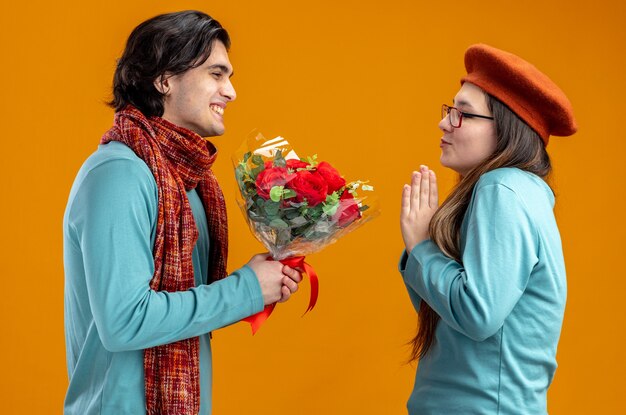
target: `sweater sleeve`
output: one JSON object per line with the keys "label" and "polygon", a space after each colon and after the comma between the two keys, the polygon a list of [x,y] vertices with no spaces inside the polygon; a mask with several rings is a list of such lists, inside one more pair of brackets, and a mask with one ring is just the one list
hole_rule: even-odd
{"label": "sweater sleeve", "polygon": [[537,254],[538,237],[531,220],[522,202],[512,189],[500,184],[491,184],[477,189],[474,200],[466,214],[467,230],[462,248],[463,265],[445,256],[430,239],[417,245],[408,257],[404,276],[406,284],[434,309],[444,322],[459,332],[476,341],[481,341],[495,334],[501,327],[524,291],[533,268],[538,261]]}
{"label": "sweater sleeve", "polygon": [[406,250],[403,250],[398,266],[399,271],[402,276],[410,299],[416,312],[419,312],[421,302],[421,298],[413,288],[408,284],[408,280],[405,276],[406,271],[407,263],[409,257],[406,252]]}
{"label": "sweater sleeve", "polygon": [[163,292],[150,289],[149,284],[154,272],[152,241],[157,212],[157,192],[153,177],[147,168],[133,160],[117,159],[104,162],[90,170],[78,189],[70,215],[77,241],[83,256],[85,277],[91,312],[103,345],[110,351],[139,350],[196,336],[233,323],[262,310],[263,300],[259,283],[252,269],[245,266],[223,280],[207,285],[202,285],[183,292]]}

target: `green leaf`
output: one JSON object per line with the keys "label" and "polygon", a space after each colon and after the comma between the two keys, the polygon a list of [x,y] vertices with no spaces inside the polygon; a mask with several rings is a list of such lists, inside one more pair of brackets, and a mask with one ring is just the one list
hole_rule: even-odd
{"label": "green leaf", "polygon": [[278,149],[274,155],[274,163],[273,161],[274,166],[279,167],[286,167],[286,160],[285,160],[283,155],[282,154],[282,150]]}
{"label": "green leaf", "polygon": [[337,192],[333,192],[331,195],[327,195],[325,202],[325,203],[330,204],[338,203],[339,199],[339,196]]}
{"label": "green leaf", "polygon": [[317,161],[317,154],[316,154],[311,157],[307,157],[307,159],[306,161],[311,165],[306,168],[309,169],[309,170],[317,166],[318,162]]}
{"label": "green leaf", "polygon": [[300,226],[294,226],[291,230],[291,234],[292,234],[294,238],[303,236],[306,233],[313,227],[313,224],[312,224],[307,221],[304,225]]}
{"label": "green leaf", "polygon": [[304,225],[308,223],[308,222],[305,218],[301,216],[297,216],[297,217],[290,219],[289,223],[290,222],[294,227],[299,227]]}
{"label": "green leaf", "polygon": [[284,186],[273,186],[270,191],[270,199],[274,202],[278,202],[280,201],[283,194],[283,192]]}
{"label": "green leaf", "polygon": [[338,203],[334,203],[336,204],[324,204],[322,208],[323,213],[329,216],[331,216],[335,214],[338,208]]}
{"label": "green leaf", "polygon": [[289,226],[286,222],[279,218],[275,218],[270,222],[269,226],[273,228],[280,229],[284,229],[289,228]]}
{"label": "green leaf", "polygon": [[359,211],[362,212],[367,210],[368,208],[369,210],[369,206],[367,205],[363,205],[359,207]]}
{"label": "green leaf", "polygon": [[281,228],[280,230],[279,228],[276,237],[276,247],[279,247],[288,245],[292,239],[291,230],[288,228]]}
{"label": "green leaf", "polygon": [[287,208],[289,209],[284,209],[284,217],[289,220],[291,220],[299,216],[300,216],[300,212],[296,209],[292,208]]}
{"label": "green leaf", "polygon": [[286,199],[295,197],[297,195],[295,191],[291,189],[284,189],[283,192],[283,198]]}
{"label": "green leaf", "polygon": [[323,206],[324,205],[320,204],[313,207],[309,208],[307,212],[308,215],[313,219],[319,219],[323,214]]}
{"label": "green leaf", "polygon": [[279,208],[279,203],[269,200],[265,203],[264,209],[266,213],[270,216],[274,216],[278,214]]}
{"label": "green leaf", "polygon": [[248,152],[244,154],[243,159],[243,163],[247,163],[247,162],[250,158],[252,154],[251,152]]}
{"label": "green leaf", "polygon": [[240,164],[235,170],[236,179],[238,183],[242,184],[244,180],[245,172],[245,170]]}
{"label": "green leaf", "polygon": [[250,174],[253,179],[255,180],[259,173],[265,169],[263,164],[261,165],[256,167],[252,169]]}
{"label": "green leaf", "polygon": [[264,164],[263,158],[259,155],[258,154],[252,156],[252,163],[258,166],[263,166]]}

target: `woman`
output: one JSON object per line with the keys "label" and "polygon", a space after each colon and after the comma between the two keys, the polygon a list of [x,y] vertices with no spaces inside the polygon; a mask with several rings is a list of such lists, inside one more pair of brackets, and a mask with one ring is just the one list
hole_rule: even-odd
{"label": "woman", "polygon": [[550,135],[568,136],[576,132],[576,125],[570,103],[562,91],[545,75],[519,57],[486,45],[473,45],[467,51],[465,57],[466,75],[452,107],[442,106],[441,164],[459,173],[461,181],[439,208],[435,173],[424,166],[412,174],[411,185],[405,185],[402,196],[401,229],[406,249],[400,262],[400,270],[419,318],[419,330],[413,341],[412,359],[419,359],[414,389],[408,403],[409,414],[547,414],[546,394],[556,368],[555,354],[562,324],[566,295],[566,278],[560,237],[553,213],[554,195],[545,180],[552,167],[545,148]]}

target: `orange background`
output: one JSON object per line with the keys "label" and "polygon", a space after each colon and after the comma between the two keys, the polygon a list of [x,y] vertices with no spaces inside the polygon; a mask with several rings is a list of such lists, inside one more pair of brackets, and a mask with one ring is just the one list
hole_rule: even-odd
{"label": "orange background", "polygon": [[232,270],[263,248],[253,239],[236,204],[236,188],[229,156],[254,127],[269,136],[282,135],[294,143],[302,155],[315,153],[337,166],[349,179],[370,179],[378,191],[383,211],[379,218],[309,259],[321,277],[321,295],[315,311],[300,319],[308,300],[308,284],[289,303],[282,305],[254,338],[244,323],[214,333],[214,414],[402,414],[412,386],[415,367],[403,363],[409,351],[405,345],[415,331],[416,318],[395,265],[402,246],[398,225],[399,192],[413,169],[422,163],[435,168],[445,195],[456,178],[438,164],[439,106],[454,97],[463,68],[463,52],[468,45],[481,41],[517,53],[550,75],[568,94],[576,110],[580,131],[575,137],[550,141],[558,215],[567,263],[569,291],[565,320],[558,352],[559,368],[549,394],[550,414],[626,414],[623,346],[626,325],[624,268],[626,228],[624,107],[626,66],[625,33],[626,6],[620,1],[525,1],[516,3],[491,0],[478,2],[370,1],[147,1],[111,0],[104,2],[12,2],[4,5],[0,18],[2,147],[0,212],[2,295],[0,302],[0,411],[4,414],[60,414],[67,384],[63,328],[62,216],[71,183],[82,161],[95,149],[100,136],[112,123],[112,111],[102,103],[108,99],[114,66],[129,33],[140,22],[159,13],[192,8],[202,9],[221,21],[233,37],[231,60],[237,73],[233,79],[239,98],[226,112],[227,133],[215,141],[222,154],[215,167],[228,199]]}

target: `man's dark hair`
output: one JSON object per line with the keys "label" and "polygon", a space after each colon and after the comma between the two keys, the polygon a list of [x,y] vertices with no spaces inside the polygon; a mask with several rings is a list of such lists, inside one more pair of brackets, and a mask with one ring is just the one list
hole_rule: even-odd
{"label": "man's dark hair", "polygon": [[210,55],[214,40],[220,40],[228,51],[230,44],[230,39],[227,32],[218,21],[199,11],[184,11],[159,15],[142,23],[133,30],[129,37],[123,54],[118,61],[113,82],[113,99],[108,103],[117,112],[130,103],[147,116],[162,116],[164,111],[164,94],[155,88],[154,81],[168,73],[174,75],[179,74],[203,64]]}

